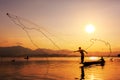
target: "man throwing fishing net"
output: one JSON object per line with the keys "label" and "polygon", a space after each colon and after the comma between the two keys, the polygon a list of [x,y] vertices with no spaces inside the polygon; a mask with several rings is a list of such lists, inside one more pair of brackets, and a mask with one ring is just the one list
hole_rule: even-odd
{"label": "man throwing fishing net", "polygon": [[79,47],[79,50],[73,52],[80,52],[81,56],[81,64],[85,63],[84,62],[84,53],[88,54],[87,53],[85,50],[81,49],[81,47]]}

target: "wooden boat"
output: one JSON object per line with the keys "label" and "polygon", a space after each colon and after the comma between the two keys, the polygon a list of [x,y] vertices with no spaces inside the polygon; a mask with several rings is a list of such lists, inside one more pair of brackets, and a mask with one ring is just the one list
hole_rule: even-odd
{"label": "wooden boat", "polygon": [[87,66],[95,64],[97,64],[101,65],[101,66],[105,64],[105,61],[99,60],[97,61],[85,62],[84,61],[83,66]]}

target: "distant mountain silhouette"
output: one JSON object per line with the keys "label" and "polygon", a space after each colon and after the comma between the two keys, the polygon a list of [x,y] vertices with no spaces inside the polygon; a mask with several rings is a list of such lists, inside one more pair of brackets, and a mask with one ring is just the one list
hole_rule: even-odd
{"label": "distant mountain silhouette", "polygon": [[32,52],[32,50],[27,48],[25,48],[21,46],[13,46],[9,47],[0,47],[0,56],[6,57],[17,56],[23,56],[27,55]]}
{"label": "distant mountain silhouette", "polygon": [[[9,47],[0,47],[0,56],[3,57],[23,57],[27,56],[38,57],[47,57],[45,56],[52,57],[73,57],[80,56],[80,54],[78,53],[73,53],[73,51],[67,50],[55,50],[49,49],[41,48],[34,50],[20,46],[13,46]],[[90,52],[85,56],[109,56],[107,55],[114,56],[118,56],[118,53],[117,55],[118,52],[112,52],[112,55],[111,53],[101,52]]]}
{"label": "distant mountain silhouette", "polygon": [[63,57],[72,56],[76,56],[78,55],[72,54],[72,51],[66,50],[58,50],[44,49],[39,48],[39,49],[34,50],[20,46],[12,46],[10,47],[0,47],[0,56],[3,57],[22,57],[26,56],[41,57],[47,57],[45,56],[54,57]]}

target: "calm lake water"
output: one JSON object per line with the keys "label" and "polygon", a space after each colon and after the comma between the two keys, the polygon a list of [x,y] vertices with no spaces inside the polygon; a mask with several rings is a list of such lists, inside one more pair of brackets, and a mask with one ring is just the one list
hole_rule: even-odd
{"label": "calm lake water", "polygon": [[[65,57],[61,57],[57,58],[56,57],[52,58],[30,58],[28,61],[22,58],[16,58],[16,60],[15,62],[11,62],[12,58],[1,58],[0,61],[0,80],[120,80],[120,58],[113,58],[113,61],[110,60],[110,58],[105,58],[106,62],[104,66],[96,65],[89,66],[85,67],[81,67],[79,63],[79,57],[69,57],[71,58]],[[96,60],[100,58],[96,57],[98,58],[94,57],[90,58],[91,57],[88,57],[84,59],[87,61]]]}

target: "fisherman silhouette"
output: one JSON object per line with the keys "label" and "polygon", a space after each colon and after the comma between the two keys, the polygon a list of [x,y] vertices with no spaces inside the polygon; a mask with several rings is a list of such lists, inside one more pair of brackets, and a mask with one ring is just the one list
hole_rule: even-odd
{"label": "fisherman silhouette", "polygon": [[100,60],[101,62],[105,62],[104,58],[102,56]]}
{"label": "fisherman silhouette", "polygon": [[84,50],[80,48],[82,47],[79,47],[79,50],[73,52],[80,52],[81,56],[81,64],[85,63],[84,62],[84,51],[87,55],[87,52]]}
{"label": "fisherman silhouette", "polygon": [[28,62],[29,56],[27,56],[23,59],[26,59]]}
{"label": "fisherman silhouette", "polygon": [[102,58],[98,60],[101,61],[101,66],[103,67],[105,65],[105,61],[103,57],[100,57]]}

